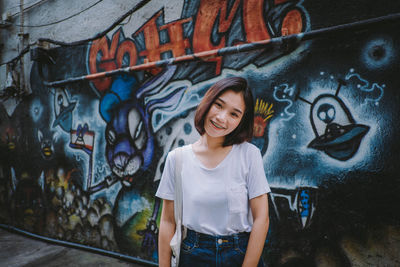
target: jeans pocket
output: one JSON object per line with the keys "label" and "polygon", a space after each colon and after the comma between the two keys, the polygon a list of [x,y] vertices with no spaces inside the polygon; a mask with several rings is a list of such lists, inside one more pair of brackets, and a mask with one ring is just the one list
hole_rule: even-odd
{"label": "jeans pocket", "polygon": [[183,240],[181,246],[181,252],[187,253],[191,253],[191,251],[195,248],[195,244],[186,238],[186,239]]}
{"label": "jeans pocket", "polygon": [[236,247],[235,250],[236,251],[240,254],[244,256],[246,252],[246,250],[242,250],[240,247]]}
{"label": "jeans pocket", "polygon": [[243,239],[238,242],[237,246],[235,246],[235,249],[239,254],[244,255],[246,254],[247,247],[248,243],[248,239]]}

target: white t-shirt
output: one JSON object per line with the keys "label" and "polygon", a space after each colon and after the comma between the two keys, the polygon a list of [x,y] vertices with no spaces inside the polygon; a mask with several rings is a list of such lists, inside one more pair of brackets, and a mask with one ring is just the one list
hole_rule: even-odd
{"label": "white t-shirt", "polygon": [[[249,199],[271,192],[264,171],[261,153],[257,147],[247,142],[234,145],[229,153],[217,167],[211,169],[204,166],[197,158],[192,149],[192,145],[188,145],[184,150],[182,161],[183,209],[183,225],[192,230],[202,233],[213,235],[229,235],[241,232],[251,232],[253,221],[249,203]],[[158,189],[156,193],[157,197],[168,200],[174,200],[174,187],[175,151],[171,151],[167,157],[164,169]]]}

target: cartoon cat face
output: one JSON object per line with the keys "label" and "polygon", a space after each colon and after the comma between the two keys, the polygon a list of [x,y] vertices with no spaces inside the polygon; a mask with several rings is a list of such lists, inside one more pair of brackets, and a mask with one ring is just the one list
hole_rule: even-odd
{"label": "cartoon cat face", "polygon": [[140,170],[146,170],[152,161],[154,149],[154,140],[149,125],[149,119],[134,99],[121,104],[119,108],[115,109],[111,121],[108,123],[105,134],[107,143],[106,148],[106,152],[108,163],[113,173],[120,178],[125,186],[131,186],[135,179],[134,175]]}
{"label": "cartoon cat face", "polygon": [[39,143],[40,143],[40,152],[43,159],[48,160],[53,158],[54,154],[54,143],[56,142],[58,134],[56,133],[55,132],[54,136],[52,132],[47,133],[43,132],[39,129],[38,130],[37,135]]}

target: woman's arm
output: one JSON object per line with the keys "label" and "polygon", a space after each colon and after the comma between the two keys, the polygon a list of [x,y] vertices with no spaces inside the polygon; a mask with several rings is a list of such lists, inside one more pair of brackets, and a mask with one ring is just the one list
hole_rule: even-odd
{"label": "woman's arm", "polygon": [[267,194],[263,194],[250,200],[250,207],[252,212],[253,218],[253,225],[248,244],[243,264],[244,267],[257,266],[261,256],[265,242],[268,229],[269,225],[268,204],[268,198]]}
{"label": "woman's arm", "polygon": [[174,213],[174,201],[170,200],[165,200],[164,198],[163,203],[160,224],[159,240],[158,244],[159,248],[158,247],[159,265],[161,267],[169,267],[171,263],[172,249],[171,251],[170,242],[175,232],[176,227]]}

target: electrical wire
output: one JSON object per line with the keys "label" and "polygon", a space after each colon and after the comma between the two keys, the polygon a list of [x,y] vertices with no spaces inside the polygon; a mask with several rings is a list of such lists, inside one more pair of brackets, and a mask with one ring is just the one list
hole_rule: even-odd
{"label": "electrical wire", "polygon": [[77,16],[93,7],[103,1],[104,0],[100,0],[90,6],[76,13],[58,21],[53,22],[45,24],[37,25],[27,25],[13,24],[12,22],[12,25],[20,27],[29,28],[36,28],[49,26],[57,24],[67,20],[73,17]]}
{"label": "electrical wire", "polygon": [[[40,0],[38,1],[30,6],[29,6],[25,8],[24,7],[24,11],[30,8],[35,5],[36,5],[41,2],[47,1],[49,0]],[[10,10],[16,8],[20,8],[21,5],[19,3],[18,5],[11,7],[7,8]],[[23,3],[26,5],[29,3]]]}
{"label": "electrical wire", "polygon": [[67,43],[50,39],[46,38],[39,38],[38,41],[41,42],[46,42],[57,45],[62,46],[76,46],[85,44],[89,42],[100,38],[104,36],[113,29],[117,26],[118,26],[129,16],[141,8],[149,2],[152,0],[143,0],[136,5],[130,10],[115,21],[112,25],[102,32],[98,33],[94,37],[82,40],[69,43]]}
{"label": "electrical wire", "polygon": [[[57,45],[64,46],[76,46],[86,44],[86,43],[100,38],[104,36],[113,29],[117,26],[119,26],[127,17],[132,15],[135,12],[152,0],[143,0],[136,5],[130,10],[115,21],[112,25],[102,32],[98,33],[94,37],[83,40],[77,41],[70,43],[61,42],[46,38],[41,38],[37,41],[40,42],[46,42]],[[6,62],[0,63],[0,66],[15,62],[16,61],[20,59],[25,53],[29,52],[29,47],[37,43],[36,41],[35,43],[31,44],[24,48],[18,56]]]}
{"label": "electrical wire", "polygon": [[25,56],[23,55],[27,53],[31,50],[29,50],[31,46],[35,45],[37,43],[31,43],[33,44],[28,44],[16,57],[6,62],[0,63],[0,66],[12,63],[14,63],[19,60],[22,56]]}
{"label": "electrical wire", "polygon": [[128,21],[124,23],[121,23],[118,25],[123,26],[129,23],[131,19],[132,15],[132,13],[129,17]]}
{"label": "electrical wire", "polygon": [[[35,3],[30,6],[27,7],[23,9],[24,12],[30,10],[32,8],[37,6],[38,5],[39,5],[44,2],[46,2],[49,0],[41,0]],[[16,13],[10,16],[14,17],[20,14],[20,11]],[[18,8],[21,6],[19,5],[9,8],[10,9]]]}

